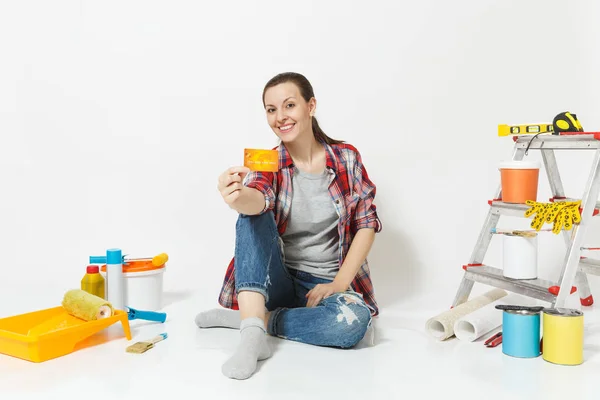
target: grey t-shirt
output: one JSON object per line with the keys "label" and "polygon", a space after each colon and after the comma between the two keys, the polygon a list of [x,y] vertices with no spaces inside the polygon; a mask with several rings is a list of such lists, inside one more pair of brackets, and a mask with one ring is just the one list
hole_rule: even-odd
{"label": "grey t-shirt", "polygon": [[285,264],[289,268],[307,272],[318,277],[333,279],[339,268],[338,251],[339,245],[338,222],[339,217],[328,192],[328,188],[331,178],[327,170],[320,174],[310,174],[295,168],[292,178],[292,200],[286,230],[282,236]]}

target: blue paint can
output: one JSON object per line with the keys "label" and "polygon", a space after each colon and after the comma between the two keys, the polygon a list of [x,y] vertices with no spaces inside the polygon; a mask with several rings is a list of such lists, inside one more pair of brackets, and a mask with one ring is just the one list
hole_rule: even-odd
{"label": "blue paint can", "polygon": [[540,356],[540,340],[541,336],[540,331],[540,311],[524,310],[503,310],[503,316],[502,339],[502,352],[509,356],[520,358],[534,358]]}

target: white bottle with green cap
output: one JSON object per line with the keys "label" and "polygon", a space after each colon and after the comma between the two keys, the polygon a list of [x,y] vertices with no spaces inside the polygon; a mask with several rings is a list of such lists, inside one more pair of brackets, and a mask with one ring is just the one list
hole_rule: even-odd
{"label": "white bottle with green cap", "polygon": [[124,280],[122,260],[122,251],[119,249],[107,249],[106,266],[107,300],[115,309],[121,310],[125,309],[124,299],[125,297]]}

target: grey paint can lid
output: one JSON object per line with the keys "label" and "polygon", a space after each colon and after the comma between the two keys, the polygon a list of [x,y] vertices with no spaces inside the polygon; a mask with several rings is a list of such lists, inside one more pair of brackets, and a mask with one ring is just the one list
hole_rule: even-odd
{"label": "grey paint can lid", "polygon": [[575,317],[582,316],[583,312],[580,311],[575,309],[563,308],[547,308],[543,310],[545,314],[560,316],[567,317]]}

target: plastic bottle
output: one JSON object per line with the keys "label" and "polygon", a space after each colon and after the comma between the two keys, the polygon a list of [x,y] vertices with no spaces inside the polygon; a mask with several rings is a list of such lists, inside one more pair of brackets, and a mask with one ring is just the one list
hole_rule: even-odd
{"label": "plastic bottle", "polygon": [[86,268],[86,273],[81,281],[81,289],[89,293],[97,296],[105,300],[105,280],[99,272],[99,266],[91,265]]}
{"label": "plastic bottle", "polygon": [[122,253],[120,249],[109,249],[107,252],[106,271],[107,287],[107,294],[108,298],[106,300],[112,303],[113,307],[118,310],[125,310],[125,303],[124,299],[125,295],[124,280],[122,260]]}

